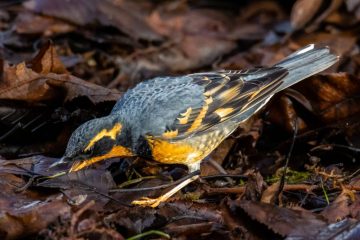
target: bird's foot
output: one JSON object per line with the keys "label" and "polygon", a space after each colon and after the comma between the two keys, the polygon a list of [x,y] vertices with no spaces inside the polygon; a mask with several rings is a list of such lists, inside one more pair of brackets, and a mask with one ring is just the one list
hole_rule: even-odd
{"label": "bird's foot", "polygon": [[133,201],[132,204],[135,205],[140,205],[145,207],[148,206],[154,208],[160,205],[160,203],[167,201],[168,199],[184,187],[186,186],[190,183],[194,181],[199,178],[199,175],[195,175],[189,179],[187,179],[176,186],[172,189],[166,193],[157,198],[150,198],[144,197],[138,200]]}
{"label": "bird's foot", "polygon": [[138,200],[135,200],[131,203],[134,205],[139,205],[145,207],[150,207],[155,208],[160,205],[160,203],[164,202],[168,199],[161,196],[157,198],[151,198],[143,197]]}

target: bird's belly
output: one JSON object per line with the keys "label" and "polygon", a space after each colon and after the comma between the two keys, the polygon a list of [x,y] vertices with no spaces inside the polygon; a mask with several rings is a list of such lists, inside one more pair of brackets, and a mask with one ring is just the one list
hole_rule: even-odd
{"label": "bird's belly", "polygon": [[166,164],[183,164],[188,165],[200,161],[210,154],[229,134],[237,128],[235,127],[224,127],[213,131],[207,132],[201,135],[195,137],[191,137],[181,140],[173,141],[170,139],[159,139],[149,138],[147,139],[151,150],[152,158],[157,161]]}

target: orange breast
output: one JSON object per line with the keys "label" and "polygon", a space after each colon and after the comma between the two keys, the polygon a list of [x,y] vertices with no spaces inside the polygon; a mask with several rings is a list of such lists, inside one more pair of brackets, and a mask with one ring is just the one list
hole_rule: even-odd
{"label": "orange breast", "polygon": [[237,128],[237,123],[219,126],[215,129],[209,129],[209,131],[203,133],[203,134],[179,140],[170,139],[164,138],[146,137],[147,142],[148,142],[151,149],[153,159],[159,162],[167,164],[183,164],[187,165],[195,163],[202,160],[206,157],[232,132]]}
{"label": "orange breast", "polygon": [[167,164],[188,164],[196,162],[201,160],[205,157],[200,150],[188,143],[182,141],[172,142],[165,139],[155,139],[148,137],[147,140],[150,146],[152,153],[153,159],[159,162]]}

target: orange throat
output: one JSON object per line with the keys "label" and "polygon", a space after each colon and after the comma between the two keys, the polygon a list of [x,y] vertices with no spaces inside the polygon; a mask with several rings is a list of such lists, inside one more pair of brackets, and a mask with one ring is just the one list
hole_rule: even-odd
{"label": "orange throat", "polygon": [[121,146],[114,146],[109,152],[103,155],[97,156],[81,161],[79,161],[74,163],[69,171],[70,172],[74,172],[78,171],[95,163],[103,160],[118,157],[127,157],[134,156],[133,152],[129,149],[125,147]]}

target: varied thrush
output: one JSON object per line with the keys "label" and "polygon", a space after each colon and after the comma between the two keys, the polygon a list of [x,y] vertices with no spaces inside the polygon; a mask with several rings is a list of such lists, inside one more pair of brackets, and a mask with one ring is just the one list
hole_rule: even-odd
{"label": "varied thrush", "polygon": [[[83,124],[74,131],[68,143],[64,156],[60,162],[72,162],[70,172],[78,171],[94,163],[116,157],[140,156],[153,159],[163,164],[183,164],[188,166],[190,173],[200,169],[200,162],[207,156],[244,121],[257,112],[267,103],[274,94],[312,75],[327,69],[337,61],[338,57],[330,52],[329,48],[310,45],[294,53],[272,67],[258,68],[247,70],[232,70],[198,73],[174,77],[158,77],[141,83],[127,92],[117,102],[108,116],[91,120]],[[165,200],[199,176],[197,175],[185,181],[161,197],[154,199],[145,198],[133,202],[133,204],[147,205],[155,207],[161,202]]]}

